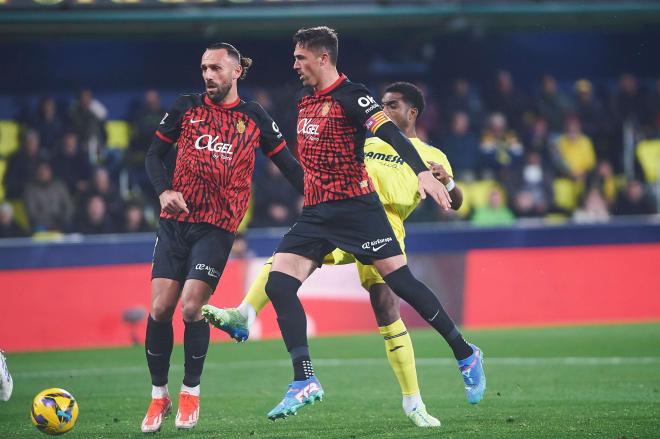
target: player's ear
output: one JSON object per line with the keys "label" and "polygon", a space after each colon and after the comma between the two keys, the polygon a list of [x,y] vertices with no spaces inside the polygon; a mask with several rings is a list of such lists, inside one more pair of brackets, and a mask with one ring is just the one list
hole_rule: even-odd
{"label": "player's ear", "polygon": [[319,62],[320,66],[324,66],[328,64],[330,62],[330,58],[328,53],[326,52],[321,52],[319,59],[321,61]]}
{"label": "player's ear", "polygon": [[237,80],[241,77],[243,70],[242,66],[239,64],[237,64],[234,69],[232,75],[232,79]]}

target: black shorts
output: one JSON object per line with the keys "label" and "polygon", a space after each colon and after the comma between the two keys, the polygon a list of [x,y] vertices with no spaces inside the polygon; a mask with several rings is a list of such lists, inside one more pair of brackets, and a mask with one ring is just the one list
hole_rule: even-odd
{"label": "black shorts", "polygon": [[182,222],[160,218],[153,257],[152,278],[165,278],[179,281],[182,286],[186,279],[195,279],[205,281],[214,291],[227,262],[234,239],[234,234],[207,223],[194,223]]}
{"label": "black shorts", "polygon": [[371,264],[374,259],[382,259],[403,254],[377,194],[372,193],[343,200],[330,201],[311,206],[305,206],[300,217],[283,238],[275,253],[293,253],[312,259],[321,265],[326,254],[338,248],[352,254],[363,264]]}

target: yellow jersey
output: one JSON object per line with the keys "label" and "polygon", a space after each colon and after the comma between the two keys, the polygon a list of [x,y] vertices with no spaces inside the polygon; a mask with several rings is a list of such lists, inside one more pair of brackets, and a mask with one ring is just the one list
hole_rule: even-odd
{"label": "yellow jersey", "polygon": [[[402,221],[407,218],[421,201],[418,191],[418,178],[412,169],[404,162],[391,145],[376,137],[365,140],[364,150],[365,162],[368,174],[372,180],[380,199],[386,210],[397,214]],[[416,138],[410,138],[410,140],[425,163],[432,161],[442,165],[449,174],[453,175],[450,164],[445,154],[438,149],[431,146]]]}

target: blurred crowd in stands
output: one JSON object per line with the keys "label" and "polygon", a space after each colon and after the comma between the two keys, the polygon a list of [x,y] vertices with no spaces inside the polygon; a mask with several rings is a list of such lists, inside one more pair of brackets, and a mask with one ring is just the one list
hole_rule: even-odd
{"label": "blurred crowd in stands", "polygon": [[[427,108],[418,123],[418,136],[447,154],[457,181],[465,193],[465,206],[457,213],[442,213],[432,202],[426,202],[411,216],[411,221],[465,220],[477,225],[507,225],[521,219],[538,218],[549,220],[571,219],[578,222],[607,222],[612,215],[640,215],[658,213],[660,166],[660,80],[642,84],[633,74],[623,74],[614,87],[596,86],[588,79],[578,79],[561,88],[554,77],[546,74],[532,90],[518,88],[510,72],[498,71],[492,84],[474,84],[458,78],[445,90],[420,83],[427,98]],[[37,108],[25,110],[15,118],[19,140],[16,151],[0,151],[0,176],[4,175],[0,192],[0,237],[14,237],[55,231],[86,234],[142,232],[155,229],[159,204],[144,170],[144,156],[164,112],[157,90],[148,90],[138,105],[131,105],[125,120],[108,120],[108,110],[89,90],[84,90],[70,103],[57,102],[51,97],[44,97]],[[269,160],[259,160],[254,180],[252,207],[245,223],[252,227],[288,226],[294,221],[303,202]],[[277,90],[256,89],[248,96],[259,101],[280,123],[290,145],[295,150],[295,96],[279,96]],[[167,158],[172,165],[175,154]]]}

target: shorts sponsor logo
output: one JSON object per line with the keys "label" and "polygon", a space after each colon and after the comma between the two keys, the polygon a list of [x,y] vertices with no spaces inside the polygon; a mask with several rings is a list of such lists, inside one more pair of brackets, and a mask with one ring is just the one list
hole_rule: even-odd
{"label": "shorts sponsor logo", "polygon": [[365,96],[359,97],[357,102],[359,106],[367,109],[364,110],[366,114],[370,113],[372,111],[377,108],[380,108],[379,104],[378,104],[372,96],[369,95]]}
{"label": "shorts sponsor logo", "polygon": [[218,278],[219,278],[220,274],[220,272],[214,268],[209,266],[205,264],[198,264],[195,266],[195,270],[206,271],[209,277]]}
{"label": "shorts sponsor logo", "polygon": [[195,144],[195,148],[199,150],[208,149],[212,153],[214,158],[220,157],[224,160],[231,160],[233,155],[233,145],[225,143],[219,142],[219,136],[214,137],[208,134],[204,134],[196,139]]}
{"label": "shorts sponsor logo", "polygon": [[380,238],[373,241],[368,241],[363,243],[362,246],[363,249],[368,250],[370,249],[376,252],[393,240],[390,236],[385,238]]}

